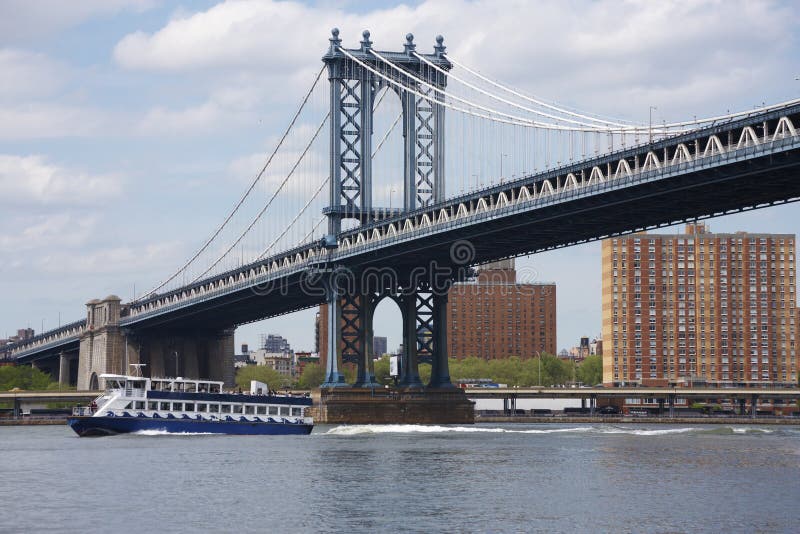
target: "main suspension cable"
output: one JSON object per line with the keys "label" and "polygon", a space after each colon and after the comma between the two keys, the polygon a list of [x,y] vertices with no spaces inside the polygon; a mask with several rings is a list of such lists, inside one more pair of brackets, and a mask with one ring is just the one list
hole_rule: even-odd
{"label": "main suspension cable", "polygon": [[134,297],[134,302],[147,297],[157,292],[177,277],[202,254],[219,235],[228,223],[238,211],[253,190],[264,174],[291,131],[319,81],[325,69],[324,65],[317,74],[311,87],[304,97],[299,108],[293,117],[278,143],[262,168],[243,195],[222,223],[211,236],[194,255],[181,266],[176,272],[149,291],[138,298]]}

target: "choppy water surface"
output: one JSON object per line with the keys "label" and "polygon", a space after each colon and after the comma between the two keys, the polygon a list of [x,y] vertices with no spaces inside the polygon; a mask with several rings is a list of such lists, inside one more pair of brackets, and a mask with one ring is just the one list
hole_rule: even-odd
{"label": "choppy water surface", "polygon": [[318,426],[311,436],[124,435],[109,438],[77,439],[67,427],[0,427],[0,467],[3,501],[0,511],[0,532],[307,532],[800,532],[800,427],[605,425],[486,425],[457,427],[400,425]]}

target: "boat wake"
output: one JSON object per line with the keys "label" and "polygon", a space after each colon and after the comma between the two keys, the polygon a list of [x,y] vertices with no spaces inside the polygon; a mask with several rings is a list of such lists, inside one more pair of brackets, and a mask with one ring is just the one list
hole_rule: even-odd
{"label": "boat wake", "polygon": [[642,436],[665,436],[670,435],[693,434],[739,435],[744,434],[772,434],[773,430],[755,427],[728,426],[714,427],[644,428],[631,428],[620,426],[600,425],[552,428],[514,428],[477,426],[471,427],[461,426],[397,424],[395,425],[340,425],[328,430],[322,435],[343,436],[354,436],[376,434],[534,434],[596,434]]}
{"label": "boat wake", "polygon": [[171,432],[164,430],[141,430],[134,432],[130,433],[131,435],[142,436],[180,436],[178,437],[187,436],[199,436],[216,435],[215,433],[205,432]]}

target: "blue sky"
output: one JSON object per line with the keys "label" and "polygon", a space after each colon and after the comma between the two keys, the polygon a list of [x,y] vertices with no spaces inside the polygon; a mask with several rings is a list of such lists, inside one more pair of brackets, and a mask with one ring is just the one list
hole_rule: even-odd
{"label": "blue sky", "polygon": [[[398,4],[391,2],[205,2],[179,3],[154,0],[10,1],[0,4],[0,266],[0,338],[26,325],[38,329],[83,317],[85,301],[114,292],[127,300],[135,288],[150,287],[189,257],[227,213],[256,169],[242,166],[263,157],[288,120],[326,48],[330,27],[339,26],[346,44],[354,45],[368,27],[377,46],[398,49],[408,31],[430,44],[437,33],[445,34],[448,51],[485,73],[529,92],[597,113],[646,123],[651,104],[658,122],[710,115],[800,97],[800,50],[797,43],[798,9],[793,2],[700,1],[692,2],[511,2],[447,0]],[[518,259],[530,279],[558,283],[558,346],[570,347],[579,336],[600,332],[600,270],[599,243]],[[712,231],[799,232],[800,207],[788,206],[711,220]],[[255,345],[261,332],[287,335],[295,349],[313,349],[313,310],[239,328],[236,341]],[[398,311],[385,303],[376,317],[375,335],[389,335],[389,347],[397,347],[400,334]]]}

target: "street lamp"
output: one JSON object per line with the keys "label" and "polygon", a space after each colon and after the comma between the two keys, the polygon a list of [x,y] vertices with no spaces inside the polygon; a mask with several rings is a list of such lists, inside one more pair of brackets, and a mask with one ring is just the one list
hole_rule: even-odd
{"label": "street lamp", "polygon": [[650,105],[652,106],[649,106],[649,143],[652,143],[652,111],[659,109],[655,106]]}
{"label": "street lamp", "polygon": [[541,355],[540,351],[534,351],[537,355],[538,359],[538,384],[540,388],[541,386]]}
{"label": "street lamp", "polygon": [[501,154],[500,169],[500,178],[502,182],[503,174],[503,167],[504,159],[509,155],[507,154]]}

